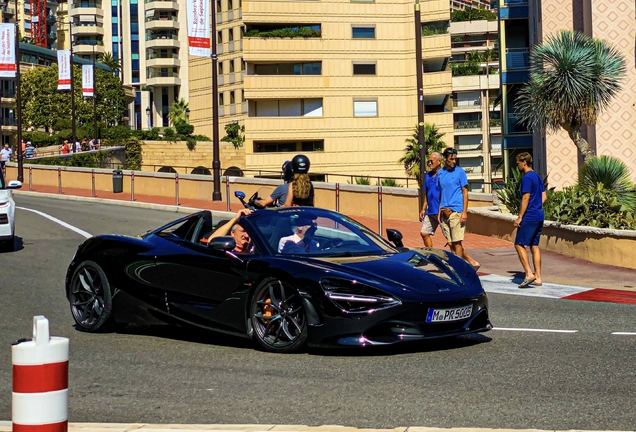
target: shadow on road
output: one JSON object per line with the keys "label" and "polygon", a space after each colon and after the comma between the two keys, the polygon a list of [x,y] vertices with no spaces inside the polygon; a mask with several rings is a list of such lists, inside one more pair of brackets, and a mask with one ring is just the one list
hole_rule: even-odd
{"label": "shadow on road", "polygon": [[12,247],[8,247],[10,246],[4,244],[0,245],[0,254],[7,253],[16,252],[21,250],[24,249],[24,245],[22,237],[16,236],[15,235]]}

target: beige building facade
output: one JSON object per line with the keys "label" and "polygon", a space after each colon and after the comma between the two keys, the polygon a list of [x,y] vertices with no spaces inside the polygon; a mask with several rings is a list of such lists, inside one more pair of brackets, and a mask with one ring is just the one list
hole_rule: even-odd
{"label": "beige building facade", "polygon": [[[421,27],[432,29],[424,36],[417,34],[414,19],[414,1],[390,0],[365,1],[335,0],[327,2],[285,1],[218,0],[217,4],[217,31],[220,137],[225,136],[225,124],[236,122],[245,127],[245,169],[247,175],[254,175],[258,170],[279,173],[282,162],[302,152],[311,159],[311,172],[336,181],[336,174],[394,178],[404,185],[405,169],[396,161],[404,155],[405,140],[412,137],[417,124],[417,96],[416,73],[423,72],[423,96],[426,122],[433,123],[443,132],[449,145],[453,144],[452,79],[450,68],[449,0],[421,1]],[[212,136],[211,60],[190,57],[190,120],[197,134]],[[276,37],[276,31],[286,27],[303,33],[304,37]],[[415,37],[422,37],[422,64],[418,69],[415,52]]]}

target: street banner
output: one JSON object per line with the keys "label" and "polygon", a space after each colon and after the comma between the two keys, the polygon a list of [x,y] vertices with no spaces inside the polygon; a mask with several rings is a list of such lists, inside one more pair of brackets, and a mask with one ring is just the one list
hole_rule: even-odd
{"label": "street banner", "polygon": [[7,78],[15,78],[16,74],[15,42],[15,24],[9,23],[0,24],[0,77]]}
{"label": "street banner", "polygon": [[68,50],[57,50],[58,66],[58,90],[71,90],[71,74],[70,51]]}
{"label": "street banner", "polygon": [[93,69],[93,65],[82,65],[82,91],[84,97],[93,97],[94,95]]}
{"label": "street banner", "polygon": [[188,39],[189,55],[196,56],[210,57],[211,51],[209,13],[209,0],[187,0],[187,13]]}

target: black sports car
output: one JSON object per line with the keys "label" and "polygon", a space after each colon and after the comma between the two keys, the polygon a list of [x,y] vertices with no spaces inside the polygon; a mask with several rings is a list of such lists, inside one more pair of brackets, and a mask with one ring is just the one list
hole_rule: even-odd
{"label": "black sports car", "polygon": [[266,350],[276,352],[294,352],[305,346],[370,346],[488,331],[492,328],[489,318],[487,297],[476,273],[466,261],[442,250],[402,248],[400,232],[387,229],[391,243],[355,221],[339,213],[318,208],[293,207],[259,210],[237,222],[251,238],[250,254],[237,252],[234,238],[230,236],[212,238],[208,244],[201,243],[214,231],[213,216],[208,210],[194,213],[137,237],[102,235],[88,239],[80,245],[68,269],[66,280],[66,294],[79,330],[94,332],[106,330],[113,322],[185,323],[253,338]]}

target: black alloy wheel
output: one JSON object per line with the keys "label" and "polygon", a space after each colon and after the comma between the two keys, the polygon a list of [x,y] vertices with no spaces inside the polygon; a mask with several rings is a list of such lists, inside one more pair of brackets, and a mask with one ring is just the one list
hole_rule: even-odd
{"label": "black alloy wheel", "polygon": [[69,296],[69,301],[73,317],[79,329],[88,332],[95,332],[106,330],[112,322],[112,294],[108,280],[103,270],[97,263],[90,261],[84,261],[78,267],[71,278]]}
{"label": "black alloy wheel", "polygon": [[254,339],[267,351],[279,353],[289,353],[297,351],[303,346],[307,338],[307,320],[300,295],[294,288],[274,278],[270,278],[263,281],[255,291],[251,302],[250,313]]}

